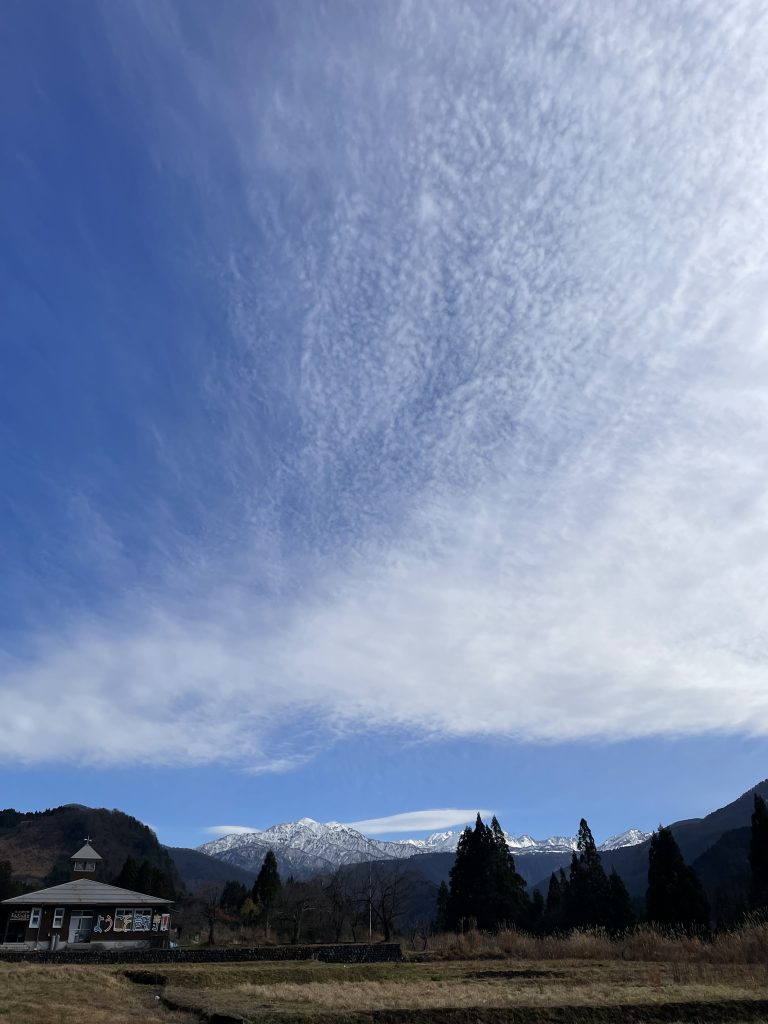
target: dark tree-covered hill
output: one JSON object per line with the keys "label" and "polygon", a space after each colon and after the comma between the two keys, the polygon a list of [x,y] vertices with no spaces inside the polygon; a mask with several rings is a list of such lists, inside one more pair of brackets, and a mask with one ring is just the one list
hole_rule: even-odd
{"label": "dark tree-covered hill", "polygon": [[250,891],[256,877],[256,872],[246,870],[238,866],[223,861],[194,849],[167,847],[167,851],[171,857],[184,884],[191,892],[195,892],[206,886],[213,884],[223,884],[229,881],[241,882]]}
{"label": "dark tree-covered hill", "polygon": [[98,880],[109,883],[120,873],[129,856],[139,863],[146,862],[169,877],[177,891],[183,887],[173,861],[152,830],[136,819],[120,811],[71,804],[40,812],[20,812],[10,809],[0,811],[0,860],[10,861],[15,879],[31,888],[57,884],[71,879],[70,857],[82,846],[86,836],[90,836],[93,846],[103,859],[97,875]]}

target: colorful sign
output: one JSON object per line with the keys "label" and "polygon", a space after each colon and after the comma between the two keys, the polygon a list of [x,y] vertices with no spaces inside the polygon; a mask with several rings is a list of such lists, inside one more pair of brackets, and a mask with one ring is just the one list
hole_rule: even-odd
{"label": "colorful sign", "polygon": [[128,932],[132,930],[133,924],[133,915],[132,911],[128,909],[117,908],[115,912],[114,923],[113,928],[114,932]]}
{"label": "colorful sign", "polygon": [[133,931],[140,931],[149,932],[151,929],[151,910],[144,908],[135,908],[133,918]]}

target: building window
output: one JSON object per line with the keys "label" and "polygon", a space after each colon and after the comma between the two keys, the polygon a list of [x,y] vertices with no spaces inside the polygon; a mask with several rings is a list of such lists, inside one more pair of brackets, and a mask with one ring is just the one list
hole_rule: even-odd
{"label": "building window", "polygon": [[39,928],[42,910],[42,908],[37,907],[32,909],[29,922],[29,926],[31,929],[35,929]]}
{"label": "building window", "polygon": [[53,922],[52,927],[55,929],[62,928],[63,922],[65,912],[65,908],[56,908],[54,912]]}

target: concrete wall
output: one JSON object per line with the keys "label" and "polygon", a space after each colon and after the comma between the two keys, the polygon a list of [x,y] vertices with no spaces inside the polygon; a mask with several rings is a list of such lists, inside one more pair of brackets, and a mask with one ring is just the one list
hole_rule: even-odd
{"label": "concrete wall", "polygon": [[59,952],[14,950],[0,948],[0,961],[70,964],[117,963],[149,963],[153,964],[274,961],[313,960],[330,963],[396,962],[402,959],[401,947],[398,943],[350,944],[332,945],[306,945],[266,947],[236,947],[201,949],[190,948],[178,949],[117,950],[85,949],[66,949]]}

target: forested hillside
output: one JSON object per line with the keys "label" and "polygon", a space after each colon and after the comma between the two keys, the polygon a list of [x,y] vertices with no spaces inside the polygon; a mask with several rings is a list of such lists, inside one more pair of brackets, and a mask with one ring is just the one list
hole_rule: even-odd
{"label": "forested hillside", "polygon": [[0,861],[10,861],[14,880],[30,888],[55,884],[70,880],[70,858],[89,836],[94,847],[103,859],[99,869],[99,880],[109,882],[121,874],[129,857],[138,865],[145,864],[168,877],[177,889],[181,887],[181,882],[173,861],[152,830],[136,819],[118,810],[98,809],[71,804],[41,812],[21,812],[11,809],[0,811]]}

